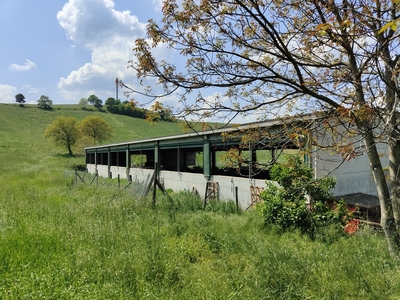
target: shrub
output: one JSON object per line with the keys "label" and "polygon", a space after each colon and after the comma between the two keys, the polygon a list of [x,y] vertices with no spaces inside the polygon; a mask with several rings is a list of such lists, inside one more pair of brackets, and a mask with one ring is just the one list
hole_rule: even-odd
{"label": "shrub", "polygon": [[72,170],[79,171],[86,171],[86,165],[84,164],[73,164],[71,167]]}
{"label": "shrub", "polygon": [[[327,177],[315,179],[311,168],[307,166],[298,158],[290,158],[287,163],[274,165],[271,169],[271,179],[276,182],[267,182],[267,186],[261,195],[263,202],[260,206],[264,218],[265,224],[275,224],[282,230],[299,230],[304,233],[308,234],[311,238],[320,238],[324,236],[324,230],[332,237],[332,231],[336,231],[339,236],[342,232],[342,226],[346,220],[345,218],[347,211],[344,202],[334,203],[332,208],[327,205],[328,202],[333,203],[333,197],[329,190],[335,186],[335,179],[332,177]],[[329,231],[325,229],[329,227]]]}

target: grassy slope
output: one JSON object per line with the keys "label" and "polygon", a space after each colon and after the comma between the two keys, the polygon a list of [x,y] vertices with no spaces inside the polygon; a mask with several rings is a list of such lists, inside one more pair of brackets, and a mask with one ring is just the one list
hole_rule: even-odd
{"label": "grassy slope", "polygon": [[191,195],[172,194],[176,206],[172,206],[164,197],[158,196],[157,209],[151,209],[151,200],[135,201],[133,193],[122,190],[80,186],[76,188],[72,186],[71,179],[62,172],[72,164],[83,162],[83,156],[67,157],[65,149],[55,147],[43,137],[44,128],[58,115],[71,115],[80,119],[91,114],[99,114],[115,128],[113,142],[117,142],[180,132],[175,123],[151,125],[140,120],[103,113],[75,110],[70,106],[63,106],[51,112],[41,111],[34,107],[21,108],[13,105],[0,105],[0,115],[2,122],[0,126],[0,299],[396,299],[400,298],[400,267],[389,256],[384,238],[370,234],[341,239],[333,243],[323,243],[308,240],[296,233],[280,234],[265,230],[259,216],[251,212],[237,215],[222,206],[213,212],[203,212],[201,203]]}
{"label": "grassy slope", "polygon": [[[141,119],[101,112],[88,110],[81,110],[77,105],[56,105],[52,111],[39,110],[35,105],[26,105],[22,107],[15,105],[0,104],[0,115],[1,119],[0,134],[0,153],[2,160],[10,162],[10,164],[0,166],[0,172],[4,168],[12,168],[17,167],[22,160],[24,164],[35,164],[44,163],[49,160],[53,163],[58,160],[62,165],[54,164],[64,168],[74,163],[83,162],[83,157],[78,155],[78,157],[67,160],[63,156],[67,154],[67,150],[59,147],[55,147],[51,141],[44,138],[44,130],[57,116],[71,116],[81,120],[86,117],[92,115],[96,115],[102,117],[106,122],[112,126],[113,134],[112,139],[106,143],[126,142],[126,141],[159,136],[182,133],[181,128],[175,123],[164,122],[155,124],[151,124]],[[83,149],[75,149],[76,154],[83,154]]]}
{"label": "grassy slope", "polygon": [[82,110],[74,105],[62,105],[54,106],[54,110],[50,111],[40,110],[35,106],[25,105],[25,107],[21,107],[14,105],[0,104],[0,113],[2,120],[2,134],[16,134],[20,137],[30,140],[35,140],[39,138],[41,143],[43,139],[43,132],[47,126],[58,116],[70,116],[75,117],[80,120],[91,115],[96,115],[101,117],[113,127],[113,136],[111,142],[122,142],[130,140],[181,133],[183,131],[174,123],[163,122],[155,124],[151,124],[140,119],[93,110]]}

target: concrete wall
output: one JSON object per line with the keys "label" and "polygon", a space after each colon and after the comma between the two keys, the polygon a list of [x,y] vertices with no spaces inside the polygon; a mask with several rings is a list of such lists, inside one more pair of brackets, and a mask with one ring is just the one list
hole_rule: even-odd
{"label": "concrete wall", "polygon": [[[97,171],[99,176],[101,177],[108,178],[109,176],[108,170],[108,166],[104,165],[97,165]],[[87,165],[89,166],[91,165]],[[92,164],[91,166],[93,166]],[[88,168],[89,171],[89,167]]]}
{"label": "concrete wall", "polygon": [[[251,204],[251,197],[250,186],[265,187],[265,180],[250,180],[247,178],[220,176],[211,176],[210,181],[218,182],[219,186],[218,196],[220,200],[225,201],[231,200],[235,201],[236,197],[236,186],[237,188],[237,197],[239,205],[242,209],[247,209]],[[171,189],[175,191],[181,191],[186,190],[191,191],[195,188],[204,201],[207,181],[203,174],[191,173],[184,173],[173,171],[160,171],[160,179],[166,189]],[[134,182],[147,182],[153,174],[153,169],[129,168],[129,174]],[[111,168],[112,177],[117,178],[119,173],[121,178],[127,178],[126,168],[122,167],[112,167]],[[108,166],[101,165],[97,165],[97,170],[100,177],[109,177]],[[88,172],[95,174],[96,170],[95,165],[87,164]]]}
{"label": "concrete wall", "polygon": [[97,173],[96,172],[96,165],[94,164],[87,164],[86,166],[88,173],[93,174]]}
{"label": "concrete wall", "polygon": [[[234,202],[236,198],[235,191],[237,186],[237,197],[239,205],[242,209],[247,209],[251,203],[250,185],[254,186],[265,187],[265,180],[250,180],[246,178],[223,176],[216,176],[211,176],[210,181],[214,182],[218,182],[219,186],[218,194],[220,199],[224,201],[233,200]],[[184,173],[169,171],[160,171],[160,178],[164,183],[165,188],[170,188],[175,191],[186,190],[192,191],[193,187],[197,190],[201,198],[204,199],[205,197],[207,180],[203,174],[188,173]]]}

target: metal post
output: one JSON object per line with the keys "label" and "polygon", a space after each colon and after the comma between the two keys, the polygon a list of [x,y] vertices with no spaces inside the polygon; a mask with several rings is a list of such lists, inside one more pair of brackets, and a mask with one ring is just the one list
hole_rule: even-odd
{"label": "metal post", "polygon": [[235,194],[236,208],[237,212],[239,211],[239,207],[238,196],[238,188],[239,187],[235,186]]}
{"label": "metal post", "polygon": [[153,179],[154,177],[153,188],[153,200],[152,198],[153,203],[153,207],[157,206],[156,205],[156,191],[158,175],[158,162],[155,162],[154,167],[154,174]]}
{"label": "metal post", "polygon": [[118,86],[119,80],[117,77],[115,81],[116,85],[116,100],[118,100]]}

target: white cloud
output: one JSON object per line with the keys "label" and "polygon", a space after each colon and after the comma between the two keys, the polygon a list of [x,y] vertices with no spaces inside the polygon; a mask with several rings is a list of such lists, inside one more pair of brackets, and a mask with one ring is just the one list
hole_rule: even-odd
{"label": "white cloud", "polygon": [[118,11],[114,10],[114,2],[110,0],[70,0],[56,16],[60,24],[65,30],[68,38],[78,46],[84,47],[92,52],[92,60],[58,81],[58,87],[61,93],[66,100],[73,101],[77,101],[83,97],[87,97],[91,94],[96,94],[99,98],[104,99],[115,95],[115,77],[123,79],[126,83],[134,81],[135,73],[132,69],[127,69],[127,63],[132,57],[132,50],[134,46],[134,42],[137,37],[144,36],[146,24],[139,22],[137,17],[132,15],[130,11]]}
{"label": "white cloud", "polygon": [[127,83],[133,81],[135,73],[132,69],[127,69],[127,63],[129,56],[131,50],[129,46],[125,50],[111,45],[106,45],[94,49],[92,53],[92,61],[73,71],[66,78],[61,78],[58,84],[58,87],[65,98],[72,101],[94,94],[105,100],[106,98],[115,96],[115,78],[117,77],[123,80]]}
{"label": "white cloud", "polygon": [[14,63],[9,66],[9,69],[13,71],[28,71],[33,68],[36,67],[35,63],[27,59],[25,64],[23,65],[19,65]]}
{"label": "white cloud", "polygon": [[163,1],[165,0],[152,0],[153,4],[154,4],[154,8],[158,11],[161,11],[163,5]]}
{"label": "white cloud", "polygon": [[146,25],[139,22],[137,16],[132,15],[130,11],[118,11],[114,10],[114,2],[110,0],[94,0],[90,1],[84,0],[71,0],[65,4],[62,10],[58,12],[57,17],[60,24],[65,30],[68,38],[77,44],[84,46],[93,50],[102,45],[111,41],[117,37],[134,37],[143,34]]}
{"label": "white cloud", "polygon": [[0,101],[3,103],[11,103],[15,102],[15,96],[17,93],[17,89],[13,86],[2,84],[0,84]]}
{"label": "white cloud", "polygon": [[28,91],[28,93],[36,94],[40,93],[42,89],[36,88],[34,87],[30,84],[26,85],[25,86],[24,84],[23,89]]}
{"label": "white cloud", "polygon": [[26,98],[26,104],[36,104],[38,100],[28,100],[31,99],[36,99],[38,98],[37,94],[38,94],[44,89],[39,89],[32,86],[31,84],[25,85],[21,87],[16,87],[5,84],[0,84],[0,103],[15,103],[15,95],[19,93],[23,93]]}

